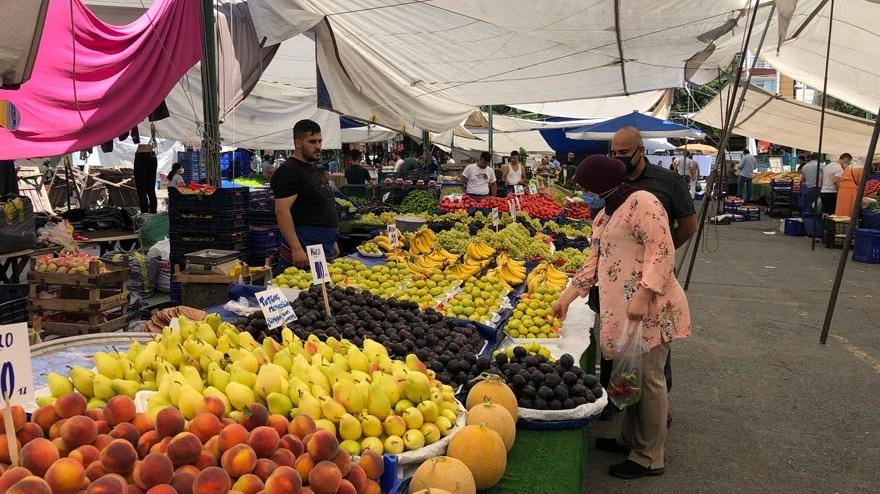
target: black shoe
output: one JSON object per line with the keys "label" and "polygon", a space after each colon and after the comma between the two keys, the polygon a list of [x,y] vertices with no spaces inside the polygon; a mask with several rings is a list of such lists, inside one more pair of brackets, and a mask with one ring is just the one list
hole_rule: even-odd
{"label": "black shoe", "polygon": [[629,460],[625,460],[624,462],[609,466],[609,474],[616,477],[624,479],[637,479],[646,476],[661,476],[664,472],[664,468],[651,469],[644,467],[633,461]]}
{"label": "black shoe", "polygon": [[595,442],[596,448],[603,451],[622,454],[626,455],[630,453],[630,448],[620,443],[614,438],[597,438]]}

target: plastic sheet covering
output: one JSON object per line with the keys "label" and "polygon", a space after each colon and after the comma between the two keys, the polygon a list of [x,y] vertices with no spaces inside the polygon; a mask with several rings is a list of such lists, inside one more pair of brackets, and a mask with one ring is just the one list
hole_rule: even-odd
{"label": "plastic sheet covering", "polygon": [[0,253],[13,252],[33,248],[36,242],[34,213],[32,203],[27,196],[9,195],[0,197]]}

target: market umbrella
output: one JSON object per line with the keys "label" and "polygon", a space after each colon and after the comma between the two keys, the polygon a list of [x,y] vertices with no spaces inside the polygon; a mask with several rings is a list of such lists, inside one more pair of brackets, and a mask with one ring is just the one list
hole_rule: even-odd
{"label": "market umbrella", "polygon": [[717,154],[717,148],[706,144],[701,144],[690,144],[679,146],[675,148],[678,151],[688,151],[693,153],[709,155],[713,155]]}
{"label": "market umbrella", "polygon": [[567,138],[579,140],[611,140],[614,134],[623,127],[633,127],[639,130],[644,138],[667,137],[692,138],[696,139],[704,137],[703,131],[666,120],[661,119],[634,111],[634,112],[594,124],[568,130],[565,134]]}

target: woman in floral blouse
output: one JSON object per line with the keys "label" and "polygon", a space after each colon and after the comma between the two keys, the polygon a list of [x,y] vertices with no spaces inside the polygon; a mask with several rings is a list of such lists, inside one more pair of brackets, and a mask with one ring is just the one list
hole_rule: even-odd
{"label": "woman in floral blouse", "polygon": [[643,376],[641,399],[638,404],[625,408],[619,439],[599,438],[596,444],[600,449],[629,454],[627,460],[610,468],[610,474],[624,478],[637,478],[647,475],[662,475],[664,468],[664,445],[666,436],[668,399],[663,369],[672,340],[690,336],[690,317],[687,299],[674,273],[674,247],[665,210],[657,198],[649,192],[636,190],[626,178],[626,166],[616,159],[595,155],[584,160],[575,171],[575,182],[587,192],[587,200],[596,207],[604,206],[593,221],[592,249],[584,266],[574,277],[573,282],[563,293],[552,309],[557,317],[564,318],[570,303],[579,297],[585,296],[593,285],[598,284],[601,302],[601,329],[599,338],[602,352],[612,358],[617,351],[618,341],[624,331],[631,331],[642,322],[644,343],[648,351],[642,356]]}

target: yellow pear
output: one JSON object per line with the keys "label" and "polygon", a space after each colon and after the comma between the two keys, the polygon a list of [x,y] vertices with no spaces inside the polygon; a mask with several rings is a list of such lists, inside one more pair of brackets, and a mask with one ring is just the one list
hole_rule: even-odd
{"label": "yellow pear", "polygon": [[113,389],[117,395],[124,395],[134,399],[135,394],[140,390],[140,383],[136,381],[127,380],[119,379],[115,379],[111,381],[111,385]]}
{"label": "yellow pear", "polygon": [[61,397],[74,391],[74,384],[67,378],[55,372],[50,372],[47,376],[47,382],[51,395],[55,397]]}
{"label": "yellow pear", "polygon": [[202,401],[203,397],[201,393],[190,385],[186,384],[181,389],[178,407],[180,411],[187,420],[191,420],[196,416],[198,408]]}
{"label": "yellow pear", "polygon": [[249,405],[255,402],[256,398],[252,389],[240,383],[232,381],[228,384],[224,391],[233,407],[238,410],[242,410]]}
{"label": "yellow pear", "polygon": [[116,395],[116,393],[113,388],[111,379],[102,374],[95,374],[93,380],[93,391],[94,389],[93,397],[103,401],[107,401],[111,398]]}
{"label": "yellow pear", "polygon": [[391,414],[391,405],[389,399],[384,393],[383,389],[375,383],[371,383],[368,393],[367,408],[370,414],[374,415],[381,420],[385,420],[386,417]]}
{"label": "yellow pear", "polygon": [[382,423],[376,416],[362,412],[360,421],[363,435],[370,437],[378,437],[382,435],[383,431]]}
{"label": "yellow pear", "polygon": [[340,419],[338,428],[340,437],[344,440],[351,440],[355,441],[360,439],[362,435],[362,427],[360,422],[353,415],[346,413]]}
{"label": "yellow pear", "polygon": [[76,391],[88,398],[92,397],[94,394],[93,381],[96,374],[90,370],[78,365],[71,366],[70,374],[70,378]]}
{"label": "yellow pear", "polygon": [[346,414],[346,410],[344,406],[329,396],[324,396],[319,399],[321,407],[322,416],[334,423],[337,423],[341,420],[342,416]]}
{"label": "yellow pear", "polygon": [[420,372],[413,371],[407,373],[405,384],[405,395],[412,403],[418,403],[431,398],[430,389],[430,384],[427,375]]}
{"label": "yellow pear", "polygon": [[182,375],[189,385],[193,387],[197,392],[202,392],[204,388],[204,385],[201,377],[198,371],[192,366],[187,365],[182,369],[181,373]]}
{"label": "yellow pear", "polygon": [[298,405],[299,413],[307,415],[314,420],[318,420],[322,418],[321,404],[312,394],[301,390]]}
{"label": "yellow pear", "polygon": [[124,377],[124,370],[118,358],[110,356],[107,352],[97,352],[95,355],[95,362],[98,373],[103,375],[111,379],[120,379]]}
{"label": "yellow pear", "polygon": [[355,345],[348,348],[347,357],[348,363],[350,369],[360,371],[365,373],[369,371],[370,362],[367,356],[359,349]]}

